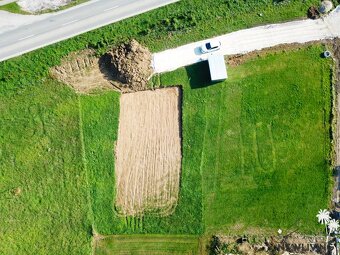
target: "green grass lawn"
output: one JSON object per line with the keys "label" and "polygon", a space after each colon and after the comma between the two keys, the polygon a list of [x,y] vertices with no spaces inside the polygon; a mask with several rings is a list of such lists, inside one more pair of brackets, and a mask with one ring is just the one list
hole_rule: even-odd
{"label": "green grass lawn", "polygon": [[[203,208],[203,220],[206,234],[210,234],[218,232],[230,234],[253,233],[260,233],[267,229],[274,231],[280,228],[287,230],[296,230],[303,233],[315,233],[321,230],[314,218],[319,208],[327,208],[329,202],[331,186],[331,165],[330,126],[331,102],[330,61],[320,58],[322,47],[309,47],[298,51],[277,53],[251,60],[239,66],[228,68],[229,77],[224,83],[210,84],[207,64],[199,64],[160,76],[161,85],[182,84],[184,89],[183,124],[184,161],[189,157],[191,148],[203,148],[200,157],[200,171],[202,175]],[[183,172],[192,171],[192,166],[183,166]]]}
{"label": "green grass lawn", "polygon": [[[150,217],[138,218],[117,218],[114,208],[114,159],[110,156],[113,150],[119,109],[118,96],[114,93],[82,97],[83,120],[87,165],[92,181],[92,196],[95,213],[95,229],[100,233],[175,233],[200,234],[206,236],[217,233],[230,234],[274,234],[279,227],[286,233],[292,230],[308,234],[320,233],[322,229],[315,220],[315,215],[320,208],[327,208],[330,198],[331,182],[331,151],[330,134],[331,96],[331,61],[319,58],[323,49],[320,45],[297,50],[273,53],[266,56],[254,58],[239,66],[228,68],[229,78],[225,82],[211,84],[206,62],[198,64],[153,78],[153,87],[181,84],[183,88],[183,161],[179,204],[173,216],[162,218]],[[131,254],[148,254],[154,250],[155,244],[126,235],[101,240],[96,250],[98,254],[115,254],[119,251]],[[173,252],[171,243],[164,247]],[[163,249],[166,242],[160,245]],[[173,247],[182,247],[178,244]]]}
{"label": "green grass lawn", "polygon": [[[119,95],[114,92],[106,92],[89,95],[78,96],[68,88],[47,78],[37,81],[30,86],[23,86],[26,77],[22,76],[18,84],[4,83],[0,90],[0,215],[0,232],[0,254],[90,254],[92,229],[99,234],[128,234],[145,233],[162,234],[170,238],[167,234],[193,234],[185,241],[194,245],[196,236],[217,233],[234,234],[271,232],[280,227],[285,231],[294,229],[302,233],[317,233],[321,231],[314,218],[319,208],[327,208],[331,186],[330,169],[330,114],[331,108],[330,61],[320,58],[322,46],[315,46],[298,50],[282,52],[249,60],[240,66],[228,68],[229,79],[222,83],[210,84],[206,63],[198,64],[156,77],[153,86],[183,85],[183,155],[179,203],[173,216],[159,218],[147,215],[141,218],[117,218],[114,206],[115,191],[114,184],[114,145],[117,135],[119,108]],[[109,254],[116,251],[118,236],[106,240],[96,249],[99,254]],[[181,241],[166,242],[157,240],[149,247],[182,247]],[[133,247],[147,243],[139,238],[131,240]]]}
{"label": "green grass lawn", "polygon": [[34,86],[19,90],[15,93],[0,94],[0,238],[0,254],[8,255],[17,254],[56,254],[60,255],[81,254],[91,254],[91,222],[89,216],[89,208],[87,180],[82,158],[79,124],[78,98],[72,90],[53,81],[47,79],[44,84],[39,83]]}
{"label": "green grass lawn", "polygon": [[97,255],[124,255],[126,254],[143,255],[159,254],[166,255],[181,255],[190,254],[194,255],[199,253],[200,248],[199,239],[197,236],[192,236],[150,235],[125,235],[121,236],[110,236],[104,239],[99,241],[96,246],[95,253]]}
{"label": "green grass lawn", "polygon": [[[119,95],[112,92],[78,97],[74,92],[49,78],[49,68],[60,63],[61,58],[71,52],[91,47],[100,53],[121,42],[135,37],[153,51],[157,51],[252,26],[304,17],[309,6],[320,2],[316,0],[264,1],[223,1],[183,0],[177,3],[101,28],[0,63],[0,254],[90,254],[92,229],[101,234],[134,234],[138,233],[207,235],[218,232],[237,234],[247,232],[282,229],[296,229],[303,233],[316,233],[320,231],[315,221],[315,212],[328,206],[330,186],[330,156],[329,123],[331,94],[329,61],[318,58],[322,48],[316,47],[299,51],[282,53],[252,60],[240,66],[228,68],[230,78],[226,82],[210,85],[205,64],[196,65],[163,75],[159,79],[162,85],[183,85],[183,155],[179,203],[174,214],[163,218],[147,215],[141,218],[118,218],[115,212],[114,165],[113,149],[117,134],[119,107]],[[108,239],[107,247],[115,247]],[[18,8],[13,4],[3,8]]]}
{"label": "green grass lawn", "polygon": [[[201,148],[197,147],[183,153],[190,153],[190,156],[184,158],[183,163],[187,171],[183,172],[181,178],[180,200],[175,213],[168,217],[158,217],[147,214],[140,218],[132,217],[119,217],[114,207],[115,191],[114,164],[114,144],[117,139],[117,135],[119,112],[119,94],[115,92],[107,92],[103,94],[95,95],[81,96],[81,108],[85,150],[86,168],[89,174],[89,180],[94,220],[94,229],[101,234],[145,233],[197,234],[202,233],[201,182],[200,174],[198,169],[199,165],[199,159]],[[199,130],[197,130],[197,136],[199,136]]]}

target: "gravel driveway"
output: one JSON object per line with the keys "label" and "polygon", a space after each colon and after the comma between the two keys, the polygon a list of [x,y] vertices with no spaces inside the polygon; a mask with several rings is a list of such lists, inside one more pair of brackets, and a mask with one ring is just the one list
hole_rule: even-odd
{"label": "gravel driveway", "polygon": [[[308,19],[278,24],[274,24],[262,26],[241,30],[220,36],[216,37],[222,44],[221,48],[217,53],[225,55],[241,54],[281,44],[290,43],[303,43],[311,41],[334,38],[340,36],[340,5],[326,17],[322,19],[314,20]],[[199,49],[202,44],[210,39],[192,43],[157,53],[153,54],[153,65],[155,74],[169,71],[207,59],[208,54],[202,54]]]}

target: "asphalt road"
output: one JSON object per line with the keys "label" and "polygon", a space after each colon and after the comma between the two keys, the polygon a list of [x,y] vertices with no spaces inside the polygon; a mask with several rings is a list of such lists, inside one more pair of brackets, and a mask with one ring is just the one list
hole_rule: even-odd
{"label": "asphalt road", "polygon": [[74,36],[115,22],[171,3],[179,1],[177,0],[94,0],[73,8],[50,15],[45,19],[38,21],[26,26],[22,26],[14,30],[11,30],[0,35],[0,61],[2,61],[45,46]]}

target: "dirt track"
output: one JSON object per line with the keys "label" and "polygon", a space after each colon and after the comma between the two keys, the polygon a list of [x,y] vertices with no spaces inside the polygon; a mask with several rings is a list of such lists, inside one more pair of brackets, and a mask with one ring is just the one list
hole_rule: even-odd
{"label": "dirt track", "polygon": [[180,92],[178,88],[167,88],[153,91],[147,91],[125,94],[122,95],[120,101],[120,119],[119,124],[118,139],[116,147],[116,164],[115,169],[117,189],[116,204],[119,213],[123,215],[140,215],[147,211],[156,212],[161,215],[166,215],[171,213],[176,205],[178,197],[181,162],[180,109],[179,101],[180,99]]}
{"label": "dirt track", "polygon": [[333,191],[333,204],[336,211],[340,213],[340,101],[339,97],[340,91],[340,39],[334,39],[333,46],[333,52],[335,63],[335,109],[336,107],[335,113],[336,125],[334,135],[335,163],[334,161],[335,167],[334,173],[335,179],[335,183]]}

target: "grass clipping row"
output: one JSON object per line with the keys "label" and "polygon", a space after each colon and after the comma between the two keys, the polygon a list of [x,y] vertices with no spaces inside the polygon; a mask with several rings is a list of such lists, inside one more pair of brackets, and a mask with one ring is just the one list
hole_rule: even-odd
{"label": "grass clipping row", "polygon": [[126,216],[133,216],[143,214],[147,212],[165,216],[171,214],[176,206],[178,197],[181,163],[180,111],[180,92],[179,88],[168,88],[152,91],[145,91],[133,93],[123,94],[120,99],[120,114],[118,136],[116,147],[116,163],[115,168],[117,196],[116,197],[116,207],[119,214]]}

